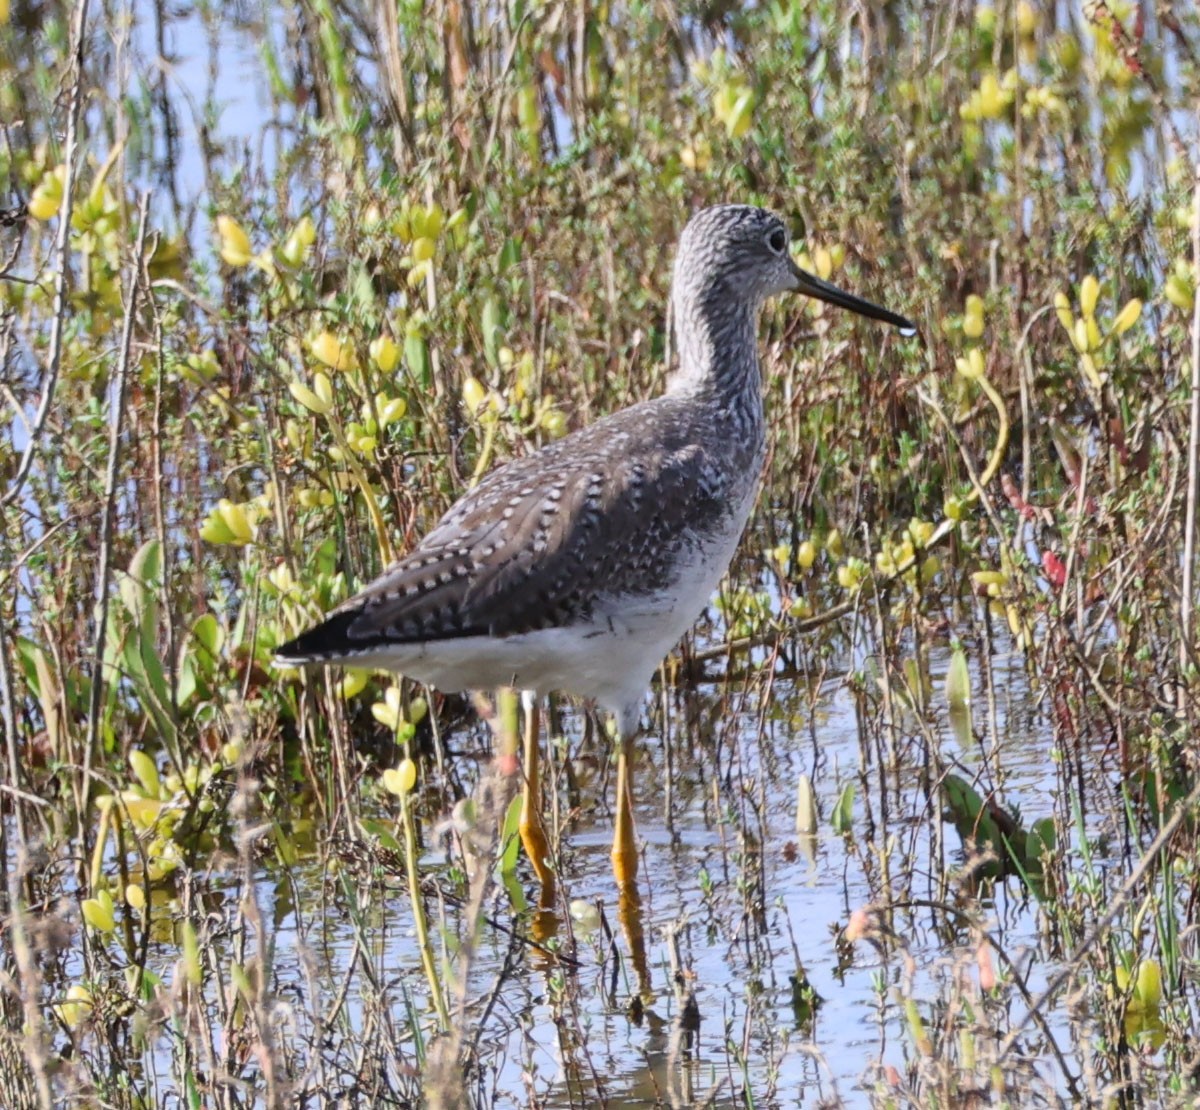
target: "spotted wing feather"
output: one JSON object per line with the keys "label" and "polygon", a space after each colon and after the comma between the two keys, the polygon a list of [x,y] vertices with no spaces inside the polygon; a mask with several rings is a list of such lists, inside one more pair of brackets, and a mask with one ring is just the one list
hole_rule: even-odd
{"label": "spotted wing feather", "polygon": [[605,599],[621,593],[650,593],[664,585],[678,551],[711,514],[723,511],[695,445],[680,442],[637,451],[631,443],[655,442],[653,437],[606,437],[601,424],[589,427],[568,452],[565,440],[499,469],[455,505],[417,547],[363,592],[334,611],[325,622],[279,650],[280,657],[331,658],[381,646],[478,635],[500,637],[587,621]]}

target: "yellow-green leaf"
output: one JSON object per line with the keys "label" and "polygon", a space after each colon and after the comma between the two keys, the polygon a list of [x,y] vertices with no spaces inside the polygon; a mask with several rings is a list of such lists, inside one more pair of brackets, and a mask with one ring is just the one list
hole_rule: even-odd
{"label": "yellow-green leaf", "polygon": [[45,173],[31,196],[27,207],[30,214],[41,222],[51,219],[60,211],[64,198],[65,165],[60,165]]}
{"label": "yellow-green leaf", "polygon": [[1134,987],[1134,998],[1144,1011],[1148,1013],[1159,1009],[1162,997],[1161,969],[1157,960],[1145,959],[1139,964],[1137,976]]}
{"label": "yellow-green leaf", "polygon": [[984,305],[982,299],[978,295],[972,294],[967,297],[963,323],[963,332],[966,337],[974,339],[981,337],[984,329]]}
{"label": "yellow-green leaf", "polygon": [[406,283],[410,288],[414,288],[424,282],[432,272],[432,262],[429,258],[415,262],[406,279]]}
{"label": "yellow-green leaf", "polygon": [[199,986],[202,980],[202,968],[200,958],[198,939],[195,928],[191,920],[185,918],[180,925],[183,970],[187,982],[193,986]]}
{"label": "yellow-green leaf", "polygon": [[254,528],[243,506],[226,499],[221,499],[218,503],[218,511],[233,537],[232,542],[238,545],[244,545],[250,543],[254,538]]}
{"label": "yellow-green leaf", "polygon": [[965,357],[959,356],[955,361],[956,370],[963,377],[969,380],[977,379],[984,374],[984,364],[983,355],[980,349],[976,347],[971,349]]}
{"label": "yellow-green leaf", "polygon": [[1086,318],[1093,317],[1098,299],[1099,291],[1099,284],[1095,276],[1089,274],[1082,281],[1079,294],[1081,314]]}
{"label": "yellow-green leaf", "polygon": [[376,396],[376,404],[380,426],[385,427],[401,418],[407,413],[407,401],[402,397],[389,397],[381,393]]}
{"label": "yellow-green leaf", "polygon": [[326,330],[319,333],[311,339],[309,345],[311,353],[323,364],[331,369],[343,371],[351,370],[357,368],[357,360],[352,346],[339,340],[332,332]]}
{"label": "yellow-green leaf", "polygon": [[332,407],[331,403],[322,398],[309,387],[298,381],[291,381],[289,385],[289,391],[295,400],[307,409],[315,414],[324,415],[328,414]]}
{"label": "yellow-green leaf", "polygon": [[843,788],[831,816],[831,825],[834,832],[840,835],[847,835],[852,832],[853,822],[853,810],[855,794],[855,786],[853,782],[848,782]]}
{"label": "yellow-green leaf", "polygon": [[[67,989],[66,1000],[57,1004],[57,1010],[63,1021],[71,1028],[76,1028],[91,1015],[93,1007],[93,997],[89,989],[81,984],[74,984]],[[7,0],[0,0],[0,4],[4,4]]]}
{"label": "yellow-green leaf", "polygon": [[373,362],[384,373],[391,373],[395,368],[399,360],[399,345],[387,334],[379,336],[370,343],[369,353]]}
{"label": "yellow-green leaf", "polygon": [[236,220],[226,215],[219,215],[215,221],[220,242],[219,252],[222,259],[231,267],[238,268],[249,264],[253,257],[252,247],[248,236]]}
{"label": "yellow-green leaf", "polygon": [[293,228],[284,244],[279,251],[279,255],[285,263],[293,268],[299,267],[304,260],[310,247],[315,240],[316,234],[315,227],[311,218],[305,214]]}
{"label": "yellow-green leaf", "polygon": [[233,534],[217,510],[213,511],[200,526],[199,533],[202,539],[209,543],[218,545],[231,543],[235,540]]}
{"label": "yellow-green leaf", "polygon": [[755,104],[755,97],[752,89],[744,89],[736,97],[725,121],[726,130],[730,138],[737,139],[745,135],[751,126]]}
{"label": "yellow-green leaf", "polygon": [[969,669],[965,652],[961,647],[955,647],[952,652],[945,681],[945,697],[950,710],[954,712],[962,712],[969,706],[971,689]]}
{"label": "yellow-green leaf", "polygon": [[318,371],[313,375],[313,389],[319,399],[326,407],[326,412],[333,408],[333,392],[331,380],[324,372]]}
{"label": "yellow-green leaf", "polygon": [[481,382],[474,376],[468,376],[462,383],[462,396],[464,404],[469,414],[473,416],[479,413],[487,397],[487,391]]}
{"label": "yellow-green leaf", "polygon": [[1066,294],[1060,291],[1054,295],[1054,305],[1057,317],[1065,330],[1069,333],[1073,333],[1075,321],[1070,306],[1070,302]]}
{"label": "yellow-green leaf", "polygon": [[106,891],[101,891],[96,897],[84,900],[81,905],[81,910],[84,918],[88,925],[95,930],[102,933],[111,933],[115,927],[115,920],[111,895]]}
{"label": "yellow-green leaf", "polygon": [[1140,317],[1143,306],[1141,300],[1134,298],[1126,303],[1114,320],[1113,327],[1114,333],[1120,336],[1134,326]]}
{"label": "yellow-green leaf", "polygon": [[134,774],[142,788],[148,797],[157,798],[160,793],[160,780],[157,768],[153,759],[145,752],[139,749],[134,749],[129,752],[129,761]]}
{"label": "yellow-green leaf", "polygon": [[1189,314],[1194,306],[1194,293],[1191,281],[1185,276],[1178,273],[1174,273],[1168,277],[1164,287],[1164,294],[1169,302]]}
{"label": "yellow-green leaf", "polygon": [[383,701],[374,703],[372,707],[372,713],[377,721],[393,731],[397,729],[402,719],[401,714],[401,699],[399,686],[390,686],[385,692]]}
{"label": "yellow-green leaf", "polygon": [[385,770],[381,777],[382,784],[388,792],[398,797],[402,797],[408,794],[414,787],[416,780],[416,767],[413,760],[407,758],[402,761],[398,767]]}

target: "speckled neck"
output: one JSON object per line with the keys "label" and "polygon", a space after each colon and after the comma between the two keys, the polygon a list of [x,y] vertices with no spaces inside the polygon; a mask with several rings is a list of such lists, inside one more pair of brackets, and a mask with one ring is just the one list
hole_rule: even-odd
{"label": "speckled neck", "polygon": [[718,287],[698,293],[693,286],[677,281],[672,297],[674,324],[679,350],[678,366],[668,382],[667,395],[687,398],[712,406],[714,420],[723,426],[718,434],[737,436],[753,449],[763,436],[762,384],[757,345],[758,303]]}

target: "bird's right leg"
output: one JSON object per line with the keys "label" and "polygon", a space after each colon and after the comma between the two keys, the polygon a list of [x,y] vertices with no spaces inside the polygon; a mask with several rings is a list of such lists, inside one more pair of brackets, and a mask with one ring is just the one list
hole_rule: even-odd
{"label": "bird's right leg", "polygon": [[542,814],[539,732],[539,707],[536,695],[529,691],[522,691],[522,703],[525,709],[524,749],[523,753],[524,783],[518,828],[522,843],[535,871],[541,887],[539,904],[543,909],[553,907],[556,895],[556,878],[550,863],[550,848],[544,829]]}
{"label": "bird's right leg", "polygon": [[616,716],[618,739],[618,757],[616,783],[616,810],[613,845],[611,853],[614,875],[619,888],[635,883],[638,869],[638,854],[633,810],[632,789],[631,751],[639,722],[639,707],[636,703],[622,709]]}

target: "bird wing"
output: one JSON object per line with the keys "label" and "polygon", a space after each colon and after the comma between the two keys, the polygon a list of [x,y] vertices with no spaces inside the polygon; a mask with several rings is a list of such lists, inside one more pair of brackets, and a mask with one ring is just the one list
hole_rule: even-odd
{"label": "bird wing", "polygon": [[570,451],[563,440],[496,470],[452,508],[418,546],[361,593],[332,612],[325,622],[279,650],[281,656],[332,656],[387,645],[481,635],[501,637],[588,620],[598,602],[615,593],[648,593],[664,583],[672,555],[709,513],[722,511],[697,445],[690,443],[635,449],[632,437],[609,433],[598,423],[573,437]]}

